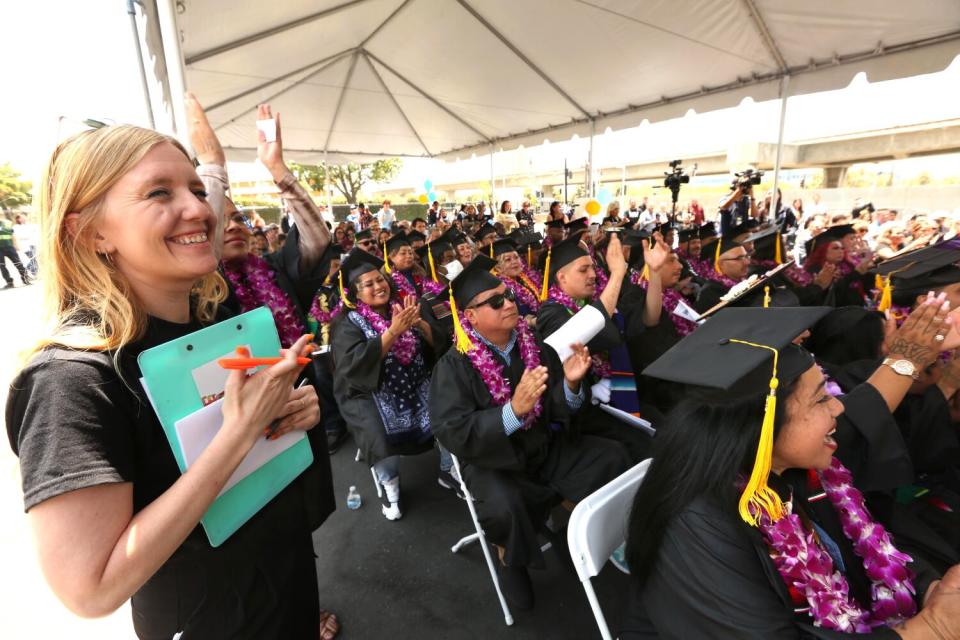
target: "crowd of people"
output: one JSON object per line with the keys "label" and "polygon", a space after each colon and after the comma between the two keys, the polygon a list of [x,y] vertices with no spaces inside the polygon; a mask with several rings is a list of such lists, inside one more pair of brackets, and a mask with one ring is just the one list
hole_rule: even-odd
{"label": "crowd of people", "polygon": [[[564,532],[554,517],[643,460],[653,459],[630,513],[623,561],[632,583],[620,637],[835,637],[864,632],[878,637],[957,638],[960,625],[960,335],[960,240],[957,219],[901,215],[858,203],[850,214],[753,200],[752,188],[736,185],[714,213],[692,200],[682,216],[659,217],[646,203],[612,204],[596,221],[555,201],[542,221],[527,202],[488,212],[482,202],[452,214],[433,202],[424,218],[399,220],[387,201],[375,215],[361,204],[341,224],[331,225],[285,163],[280,115],[261,104],[257,119],[276,121],[275,142],[258,133],[258,157],[276,183],[288,214],[278,227],[255,221],[231,201],[223,151],[196,98],[186,97],[197,166],[176,140],[133,126],[110,126],[78,134],[59,145],[40,184],[42,279],[50,324],[11,386],[5,418],[11,446],[21,461],[23,489],[45,576],[58,597],[78,615],[101,616],[131,599],[136,632],[140,638],[334,638],[338,617],[320,607],[311,535],[334,509],[329,455],[352,440],[377,482],[383,516],[400,528],[405,511],[398,459],[438,449],[437,482],[457,501],[467,487],[494,555],[499,584],[512,608],[536,606],[529,570],[543,566],[542,540],[563,550]],[[271,310],[283,349],[281,361],[250,375],[233,371],[224,390],[223,425],[203,454],[181,474],[143,389],[137,356],[145,350],[259,306]],[[220,547],[211,547],[197,523],[269,424],[269,438],[297,429],[308,432],[314,463]],[[599,319],[597,333],[559,348],[546,343],[580,312]],[[297,357],[327,351],[304,368]]]}

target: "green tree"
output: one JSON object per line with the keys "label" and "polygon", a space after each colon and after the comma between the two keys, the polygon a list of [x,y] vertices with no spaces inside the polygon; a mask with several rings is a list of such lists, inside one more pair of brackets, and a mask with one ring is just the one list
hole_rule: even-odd
{"label": "green tree", "polygon": [[9,163],[0,165],[0,209],[14,207],[29,204],[32,200],[32,184],[28,181],[23,181],[20,179],[21,173],[12,168]]}
{"label": "green tree", "polygon": [[[402,160],[398,158],[389,158],[369,163],[350,163],[342,165],[332,165],[328,167],[330,183],[342,194],[349,204],[356,204],[360,193],[364,185],[370,182],[387,182],[398,174],[402,166]],[[310,165],[301,165],[291,162],[291,171],[301,180],[316,189],[322,188],[324,180],[324,166]]]}

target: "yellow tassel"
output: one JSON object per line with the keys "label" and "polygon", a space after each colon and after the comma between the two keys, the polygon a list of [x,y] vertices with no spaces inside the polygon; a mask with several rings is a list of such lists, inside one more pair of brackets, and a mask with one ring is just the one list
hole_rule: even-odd
{"label": "yellow tassel", "polygon": [[343,283],[343,274],[342,269],[339,273],[339,284],[340,296],[345,306],[351,309],[356,308],[349,300],[346,294]]}
{"label": "yellow tassel", "polygon": [[775,248],[775,253],[774,260],[777,265],[783,264],[782,253],[782,235],[778,232],[776,233]]}
{"label": "yellow tassel", "polygon": [[771,300],[770,293],[770,287],[765,285],[764,290],[764,295],[763,308],[769,308]]}
{"label": "yellow tassel", "polygon": [[875,277],[874,288],[878,290],[882,289],[884,285],[884,277],[876,273]]}
{"label": "yellow tassel", "polygon": [[543,284],[539,302],[545,302],[548,296],[550,269],[550,265],[552,253],[552,245],[548,250],[548,254],[545,263],[545,267],[543,277]]}
{"label": "yellow tassel", "polygon": [[532,260],[532,245],[528,245],[527,252],[527,263],[528,267],[532,268],[533,267]]}
{"label": "yellow tassel", "polygon": [[777,374],[779,352],[775,349],[768,346],[735,339],[731,339],[732,342],[769,350],[773,353],[773,370],[769,385],[769,393],[766,399],[763,419],[756,457],[749,479],[741,495],[739,502],[739,512],[742,519],[752,526],[757,526],[762,512],[767,514],[774,523],[785,515],[785,508],[778,494],[767,484],[772,465],[772,455],[774,439],[774,424],[777,402],[776,392],[779,385]]}
{"label": "yellow tassel", "polygon": [[889,275],[884,278],[881,295],[877,308],[879,312],[884,312],[888,310],[892,307],[892,293],[893,289],[892,282],[892,276]]}
{"label": "yellow tassel", "polygon": [[492,242],[489,246],[489,256],[492,260],[494,257],[494,248]]}
{"label": "yellow tassel", "polygon": [[384,269],[387,274],[391,274],[391,269],[387,249],[387,245],[385,241],[383,244]]}
{"label": "yellow tassel", "polygon": [[429,242],[427,245],[428,250],[427,252],[428,256],[428,260],[432,279],[435,283],[439,283],[439,281],[436,273],[435,264]]}
{"label": "yellow tassel", "polygon": [[641,279],[645,281],[649,281],[649,269],[648,265],[645,264],[641,272],[640,277]]}
{"label": "yellow tassel", "polygon": [[460,321],[453,293],[452,286],[449,289],[449,299],[454,326],[455,346],[460,353],[465,354],[476,348],[467,335]]}
{"label": "yellow tassel", "polygon": [[717,246],[716,250],[715,255],[714,269],[717,274],[722,274],[722,272],[719,265],[721,252],[722,238],[717,240]]}

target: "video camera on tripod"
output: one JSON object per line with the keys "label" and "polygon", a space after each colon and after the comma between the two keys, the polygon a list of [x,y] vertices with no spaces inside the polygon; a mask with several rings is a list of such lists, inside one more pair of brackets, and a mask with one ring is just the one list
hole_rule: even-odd
{"label": "video camera on tripod", "polygon": [[740,188],[743,191],[747,191],[755,185],[759,185],[763,175],[763,171],[755,170],[751,168],[735,174],[735,177],[732,183],[732,189]]}

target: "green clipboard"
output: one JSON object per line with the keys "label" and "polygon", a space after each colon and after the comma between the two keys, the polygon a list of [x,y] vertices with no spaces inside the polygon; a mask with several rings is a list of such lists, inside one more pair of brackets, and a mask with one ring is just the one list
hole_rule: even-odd
{"label": "green clipboard", "polygon": [[[281,347],[273,316],[267,307],[261,307],[140,353],[138,361],[151,401],[182,473],[187,469],[175,427],[177,421],[203,408],[200,385],[195,378],[195,372],[222,357],[230,355],[240,345],[248,346],[253,357],[276,357]],[[216,499],[200,520],[212,547],[218,547],[289,484],[314,461],[308,438],[304,438],[267,462]]]}

